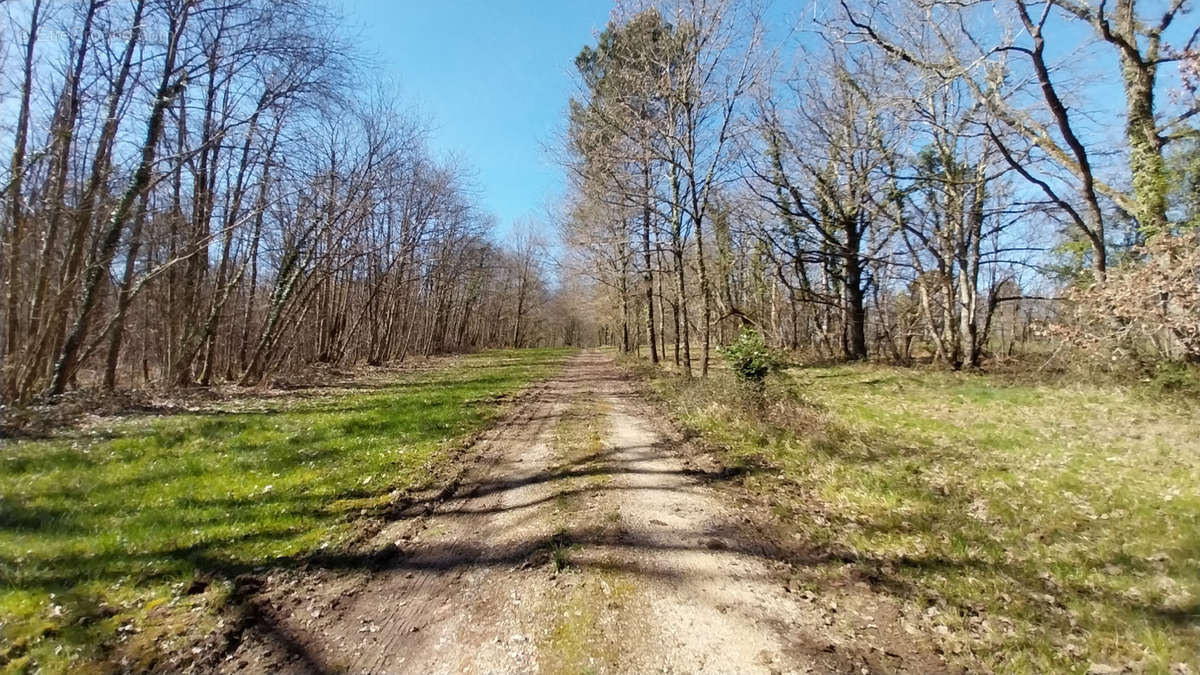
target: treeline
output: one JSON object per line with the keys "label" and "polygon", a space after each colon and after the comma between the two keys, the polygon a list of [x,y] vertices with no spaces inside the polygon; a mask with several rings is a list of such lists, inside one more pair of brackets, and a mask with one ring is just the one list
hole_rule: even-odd
{"label": "treeline", "polygon": [[72,0],[4,3],[3,68],[8,84],[2,98],[10,161],[2,177],[0,338],[0,393],[7,402],[57,395],[72,387],[175,386],[229,382],[255,384],[274,374],[321,364],[381,364],[414,355],[538,341],[530,314],[547,295],[535,247],[497,246],[490,237],[491,219],[474,204],[466,171],[429,153],[422,124],[383,94],[325,4],[310,0]]}
{"label": "treeline", "polygon": [[705,373],[714,344],[725,344],[745,325],[758,328],[774,345],[827,358],[937,361],[955,368],[979,366],[986,358],[1037,352],[1048,355],[1067,343],[1103,360],[1200,360],[1200,276],[1194,232],[1200,221],[1200,131],[1197,126],[1200,50],[1189,3],[1000,0],[974,3],[851,1],[815,5],[790,18],[749,0],[648,1],[621,14],[576,59],[581,94],[571,100],[566,146],[572,188],[562,221],[573,268],[588,278],[616,344]]}

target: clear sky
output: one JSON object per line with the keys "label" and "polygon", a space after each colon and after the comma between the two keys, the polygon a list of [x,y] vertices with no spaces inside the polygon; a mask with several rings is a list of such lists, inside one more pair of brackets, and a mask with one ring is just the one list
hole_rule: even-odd
{"label": "clear sky", "polygon": [[608,0],[342,0],[340,5],[354,32],[363,38],[362,48],[383,70],[384,80],[398,84],[400,100],[420,111],[434,126],[432,145],[436,153],[454,153],[476,171],[475,181],[483,207],[497,217],[501,233],[508,231],[514,221],[540,219],[553,198],[563,191],[564,175],[546,150],[563,128],[567,101],[574,91],[572,73],[574,57],[606,23],[613,4]]}

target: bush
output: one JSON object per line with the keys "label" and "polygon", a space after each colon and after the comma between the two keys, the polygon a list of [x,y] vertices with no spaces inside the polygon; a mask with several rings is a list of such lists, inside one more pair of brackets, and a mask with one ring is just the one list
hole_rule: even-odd
{"label": "bush", "polygon": [[719,350],[740,382],[749,386],[756,391],[762,391],[766,376],[781,365],[782,361],[776,351],[769,347],[760,333],[752,328],[743,328],[737,339],[732,343]]}
{"label": "bush", "polygon": [[1144,372],[1153,372],[1159,364],[1170,362],[1200,363],[1200,232],[1178,235],[1159,235],[1134,251],[1134,256],[1126,263],[1110,271],[1106,281],[1075,289],[1069,295],[1074,310],[1066,323],[1051,328],[1053,333],[1112,371],[1131,366]]}
{"label": "bush", "polygon": [[1179,363],[1159,363],[1146,382],[1147,388],[1151,394],[1167,397],[1177,397],[1200,398],[1200,367]]}

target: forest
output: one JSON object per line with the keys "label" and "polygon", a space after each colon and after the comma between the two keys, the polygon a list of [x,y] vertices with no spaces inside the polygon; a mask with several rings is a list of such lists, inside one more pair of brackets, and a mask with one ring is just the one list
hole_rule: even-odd
{"label": "forest", "polygon": [[535,240],[502,244],[490,237],[491,217],[475,204],[468,170],[427,150],[428,124],[389,93],[385,82],[373,76],[326,4],[301,0],[210,3],[192,1],[43,2],[5,3],[6,151],[10,159],[4,173],[2,394],[5,401],[22,402],[58,396],[71,389],[180,388],[224,382],[253,385],[274,374],[319,366],[402,361],[408,356],[534,343],[526,308],[545,303],[545,282]]}
{"label": "forest", "polygon": [[850,3],[813,9],[811,19],[788,31],[752,2],[686,3],[672,15],[651,7],[611,25],[576,60],[581,93],[572,99],[566,148],[572,184],[562,218],[572,268],[588,279],[608,336],[626,352],[640,349],[691,372],[707,373],[715,347],[729,343],[742,326],[754,327],[775,347],[825,359],[931,362],[956,370],[1012,360],[1140,371],[1198,360],[1197,227],[1200,214],[1197,127],[1198,29],[1186,3],[1084,3],[1072,1]]}
{"label": "forest", "polygon": [[1194,227],[1198,220],[1197,35],[1187,4],[969,3],[850,4],[823,9],[794,28],[755,2],[700,2],[687,20],[650,9],[613,22],[576,60],[578,93],[570,102],[560,155],[570,189],[545,223],[498,239],[490,216],[474,202],[470,170],[427,150],[427,123],[394,98],[337,30],[333,12],[316,2],[97,2],[35,3],[7,9],[8,139],[3,228],[3,397],[13,403],[58,396],[70,389],[180,387],[225,382],[251,386],[274,374],[500,346],[611,343],[706,374],[714,349],[751,325],[779,348],[831,358],[937,362],[956,369],[1036,354],[1141,369],[1199,358]]}

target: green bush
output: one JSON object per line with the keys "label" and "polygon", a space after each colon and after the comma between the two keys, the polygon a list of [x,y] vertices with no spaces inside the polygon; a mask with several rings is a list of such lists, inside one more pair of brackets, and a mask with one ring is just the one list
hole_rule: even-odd
{"label": "green bush", "polygon": [[1200,397],[1200,367],[1188,364],[1173,362],[1164,362],[1156,365],[1153,372],[1146,381],[1147,388],[1151,394],[1166,397]]}
{"label": "green bush", "polygon": [[760,333],[752,328],[745,327],[735,341],[719,350],[739,381],[750,386],[756,390],[761,390],[766,377],[773,370],[778,368],[782,362],[776,351],[769,347]]}

